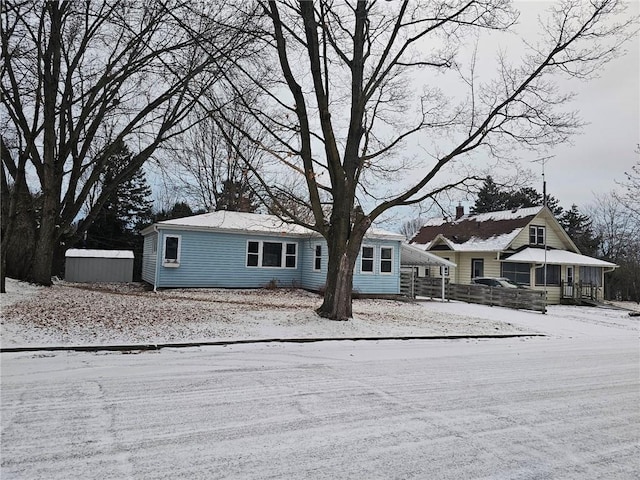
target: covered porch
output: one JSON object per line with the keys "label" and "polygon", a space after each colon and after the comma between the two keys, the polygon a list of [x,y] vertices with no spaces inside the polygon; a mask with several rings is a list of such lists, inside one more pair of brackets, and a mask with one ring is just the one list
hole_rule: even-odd
{"label": "covered porch", "polygon": [[[556,289],[560,303],[579,304],[597,302],[603,300],[604,294],[605,273],[610,272],[617,268],[616,264],[573,252],[559,250],[528,247],[501,261],[505,263],[531,264],[536,272],[535,288]],[[547,273],[542,275],[546,269]],[[546,279],[543,283],[542,278]]]}

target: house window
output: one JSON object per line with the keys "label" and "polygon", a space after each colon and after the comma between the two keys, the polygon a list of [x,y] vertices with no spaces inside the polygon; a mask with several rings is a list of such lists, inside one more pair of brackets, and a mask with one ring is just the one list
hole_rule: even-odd
{"label": "house window", "polygon": [[178,266],[180,262],[180,242],[181,236],[170,235],[164,237],[164,257],[163,264],[169,266]]}
{"label": "house window", "polygon": [[282,252],[283,244],[279,242],[262,242],[262,267],[282,267]]}
{"label": "house window", "polygon": [[584,284],[589,284],[597,286],[601,286],[601,267],[580,266],[580,281]]}
{"label": "house window", "polygon": [[322,247],[321,245],[317,245],[315,246],[314,265],[314,269],[315,271],[319,271],[321,270],[322,258]]}
{"label": "house window", "polygon": [[286,268],[296,268],[296,263],[297,249],[295,243],[287,243],[285,253],[285,264]]}
{"label": "house window", "polygon": [[530,226],[530,234],[529,243],[532,245],[545,245],[545,227],[541,226]]}
{"label": "house window", "polygon": [[530,264],[526,263],[516,263],[504,262],[501,266],[501,276],[507,278],[512,282],[519,285],[530,285],[530,272],[531,268]]}
{"label": "house window", "polygon": [[[547,272],[546,277],[546,285],[556,286],[560,286],[561,274],[561,269],[560,265],[546,265]],[[536,268],[536,275],[535,279],[536,285],[540,286],[545,285],[544,275],[545,270],[544,266]]]}
{"label": "house window", "polygon": [[484,275],[484,259],[472,259],[471,262],[472,276],[471,278],[483,277]]}
{"label": "house window", "polygon": [[156,255],[157,254],[158,238],[156,237],[157,238],[152,238],[151,241],[152,245],[151,246],[151,251],[152,255]]}
{"label": "house window", "polygon": [[246,267],[281,268],[296,268],[297,260],[297,244],[293,243],[249,241],[247,244],[247,254]]}
{"label": "house window", "polygon": [[363,246],[361,252],[361,273],[373,273],[374,269],[374,247],[370,246]]}
{"label": "house window", "polygon": [[249,241],[247,248],[247,267],[257,267],[259,264],[259,251],[260,243],[255,241]]}
{"label": "house window", "polygon": [[380,252],[380,274],[391,274],[393,270],[393,247],[381,247]]}
{"label": "house window", "polygon": [[[450,273],[449,270],[449,266],[441,266],[440,269],[440,276],[443,277],[448,277]],[[448,261],[449,259],[449,257],[443,257],[444,259]]]}

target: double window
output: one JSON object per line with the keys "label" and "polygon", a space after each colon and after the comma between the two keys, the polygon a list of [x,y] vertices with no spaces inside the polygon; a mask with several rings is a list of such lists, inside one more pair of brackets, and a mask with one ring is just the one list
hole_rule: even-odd
{"label": "double window", "polygon": [[[376,255],[376,248],[373,246],[365,245],[361,247],[360,264],[360,272],[372,274],[375,273]],[[378,261],[379,265],[378,270],[379,273],[388,275],[393,273],[394,263],[394,251],[393,247],[381,246],[379,249],[379,256]]]}
{"label": "double window", "polygon": [[297,262],[297,243],[257,241],[247,241],[247,252],[246,267],[281,268],[296,268]]}
{"label": "double window", "polygon": [[529,231],[529,244],[534,245],[545,245],[545,226],[530,226]]}

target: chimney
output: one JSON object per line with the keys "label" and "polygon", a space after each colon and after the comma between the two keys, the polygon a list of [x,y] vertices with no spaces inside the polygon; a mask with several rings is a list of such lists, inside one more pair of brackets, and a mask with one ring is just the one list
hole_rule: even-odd
{"label": "chimney", "polygon": [[460,203],[456,208],[456,212],[455,219],[457,220],[464,216],[464,205],[463,207]]}

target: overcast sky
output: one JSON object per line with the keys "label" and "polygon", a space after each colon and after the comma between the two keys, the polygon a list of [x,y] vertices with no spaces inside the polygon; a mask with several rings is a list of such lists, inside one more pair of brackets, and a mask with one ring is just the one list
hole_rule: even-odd
{"label": "overcast sky", "polygon": [[[578,94],[572,105],[578,110],[583,121],[588,123],[579,134],[573,137],[572,144],[558,145],[547,154],[553,156],[546,164],[547,192],[556,197],[564,208],[569,208],[573,202],[582,207],[594,202],[594,194],[604,194],[617,187],[616,182],[624,179],[624,172],[629,171],[634,163],[640,160],[640,156],[635,151],[640,139],[640,41],[638,36],[626,45],[627,53],[607,65],[600,77],[587,82],[573,81],[567,85]],[[538,1],[516,3],[521,12],[521,20],[526,21],[534,17],[548,6],[550,2]],[[629,4],[629,13],[639,15],[640,2],[634,1]],[[530,164],[535,173],[541,173],[540,164]],[[533,186],[542,191],[542,181],[540,176],[539,184]],[[539,158],[534,153],[527,158]]]}

